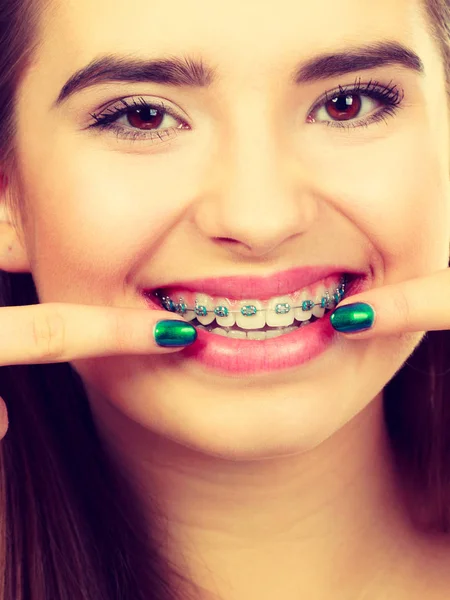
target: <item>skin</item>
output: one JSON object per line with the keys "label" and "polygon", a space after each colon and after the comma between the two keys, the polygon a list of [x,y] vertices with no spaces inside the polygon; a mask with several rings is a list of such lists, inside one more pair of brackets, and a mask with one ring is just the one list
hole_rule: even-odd
{"label": "skin", "polygon": [[[268,274],[294,266],[340,262],[374,270],[374,288],[437,272],[447,266],[450,231],[448,114],[442,61],[428,33],[417,2],[411,0],[283,2],[275,20],[272,7],[262,11],[260,2],[223,4],[197,0],[166,5],[133,0],[132,10],[113,0],[79,0],[75,3],[57,2],[41,25],[42,44],[35,65],[25,73],[16,102],[21,193],[27,204],[27,221],[19,233],[7,221],[0,230],[0,269],[32,272],[41,301],[135,308],[144,306],[138,292],[141,285],[215,275]],[[382,416],[382,390],[423,337],[418,327],[376,337],[340,337],[324,355],[300,368],[236,379],[205,372],[179,353],[75,359],[70,362],[84,379],[97,426],[110,450],[129,475],[145,504],[154,495],[170,525],[161,535],[167,556],[202,589],[201,598],[245,599],[350,598],[441,598],[448,580],[444,566],[450,555],[446,541],[419,533],[411,526],[402,503],[402,488],[394,474]],[[135,53],[141,56],[195,52],[219,68],[222,81],[211,90],[188,90],[153,84],[110,84],[86,90],[55,111],[50,106],[71,74],[104,52]],[[310,108],[325,91],[353,83],[356,76],[396,84],[406,92],[403,106],[393,118],[349,131],[305,122]],[[425,77],[392,65],[292,88],[287,77],[297,61],[332,49],[392,38],[412,48],[425,63]],[[120,98],[143,97],[151,101],[163,98],[191,124],[172,142],[117,141],[110,131],[97,135],[85,129],[92,113]]]}

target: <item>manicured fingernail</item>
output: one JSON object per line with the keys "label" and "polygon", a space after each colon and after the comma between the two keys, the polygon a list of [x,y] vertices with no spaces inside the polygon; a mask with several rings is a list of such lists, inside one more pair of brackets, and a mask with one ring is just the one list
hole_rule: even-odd
{"label": "manicured fingernail", "polygon": [[156,323],[154,331],[154,337],[158,346],[165,347],[180,347],[192,344],[197,338],[197,331],[195,327],[188,323],[177,320],[161,320]]}
{"label": "manicured fingernail", "polygon": [[333,313],[330,318],[331,325],[339,332],[346,333],[354,333],[370,329],[373,326],[375,317],[375,311],[369,304],[361,303],[354,303],[337,308]]}

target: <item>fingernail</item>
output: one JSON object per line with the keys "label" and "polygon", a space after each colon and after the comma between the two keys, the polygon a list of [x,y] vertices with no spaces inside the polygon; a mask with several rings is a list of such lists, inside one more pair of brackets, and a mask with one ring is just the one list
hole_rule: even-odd
{"label": "fingernail", "polygon": [[165,347],[180,347],[192,344],[197,338],[197,331],[195,327],[188,323],[177,320],[161,320],[156,323],[154,331],[154,337],[158,346]]}
{"label": "fingernail", "polygon": [[375,311],[369,304],[363,303],[354,303],[337,308],[333,313],[330,318],[331,325],[339,332],[346,333],[354,333],[370,329],[373,325],[375,317]]}

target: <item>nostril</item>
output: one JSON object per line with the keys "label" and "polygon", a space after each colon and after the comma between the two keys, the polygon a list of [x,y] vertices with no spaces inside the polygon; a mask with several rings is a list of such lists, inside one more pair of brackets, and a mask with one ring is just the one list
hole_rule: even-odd
{"label": "nostril", "polygon": [[235,244],[239,243],[238,240],[232,238],[222,237],[216,237],[215,240],[221,242],[225,242],[231,244]]}

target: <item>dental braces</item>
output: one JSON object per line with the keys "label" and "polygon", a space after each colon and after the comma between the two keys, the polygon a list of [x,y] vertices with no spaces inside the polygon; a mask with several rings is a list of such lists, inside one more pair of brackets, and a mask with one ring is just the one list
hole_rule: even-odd
{"label": "dental braces", "polygon": [[178,303],[174,302],[169,296],[155,292],[155,294],[160,300],[163,307],[168,311],[183,315],[188,311],[193,311],[196,315],[203,317],[213,313],[217,317],[226,317],[230,314],[241,314],[249,317],[261,312],[265,312],[269,310],[279,315],[287,314],[292,310],[301,308],[305,312],[312,310],[316,305],[326,309],[330,308],[333,302],[339,303],[343,298],[345,294],[346,278],[344,277],[340,285],[336,288],[332,298],[330,297],[330,293],[326,291],[320,302],[316,303],[312,300],[304,300],[300,306],[292,306],[288,303],[280,303],[275,306],[275,309],[259,309],[253,305],[248,305],[241,307],[240,311],[234,311],[230,310],[225,306],[219,306],[212,310],[208,310],[205,306],[198,304],[197,300],[194,308],[189,309],[181,296]]}

